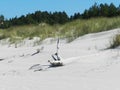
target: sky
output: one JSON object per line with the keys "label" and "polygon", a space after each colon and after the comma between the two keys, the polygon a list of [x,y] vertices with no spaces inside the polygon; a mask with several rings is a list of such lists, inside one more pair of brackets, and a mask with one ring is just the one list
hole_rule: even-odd
{"label": "sky", "polygon": [[20,17],[21,15],[25,15],[29,13],[34,13],[34,12],[39,10],[42,11],[54,12],[57,11],[65,11],[69,16],[74,14],[75,13],[79,12],[81,13],[86,9],[87,9],[92,6],[96,1],[97,4],[104,3],[109,3],[107,4],[114,3],[117,7],[120,3],[120,0],[0,0],[0,15],[5,15],[3,16],[7,19],[15,17],[15,16]]}

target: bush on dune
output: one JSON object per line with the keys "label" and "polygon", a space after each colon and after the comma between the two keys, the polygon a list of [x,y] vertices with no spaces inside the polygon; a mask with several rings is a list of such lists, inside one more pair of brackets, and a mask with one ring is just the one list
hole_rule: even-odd
{"label": "bush on dune", "polygon": [[113,38],[113,40],[110,46],[110,48],[115,48],[119,46],[120,44],[120,34],[119,34],[114,37],[116,38]]}

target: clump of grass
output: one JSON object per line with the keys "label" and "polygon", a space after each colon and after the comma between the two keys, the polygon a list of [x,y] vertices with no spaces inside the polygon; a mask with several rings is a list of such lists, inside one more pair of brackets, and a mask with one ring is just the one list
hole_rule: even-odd
{"label": "clump of grass", "polygon": [[111,43],[110,48],[115,48],[119,46],[120,46],[120,34],[116,35],[113,39],[113,42]]}

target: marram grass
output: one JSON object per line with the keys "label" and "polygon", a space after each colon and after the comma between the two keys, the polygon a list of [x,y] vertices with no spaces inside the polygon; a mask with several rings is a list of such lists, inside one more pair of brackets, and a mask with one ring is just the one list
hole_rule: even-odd
{"label": "marram grass", "polygon": [[112,42],[111,43],[110,47],[108,48],[115,48],[119,46],[120,44],[120,34],[119,34],[114,37]]}
{"label": "marram grass", "polygon": [[2,30],[1,28],[0,31],[0,39],[10,38],[10,41],[14,43],[15,42],[19,40],[26,39],[24,38],[28,38],[32,39],[34,37],[40,37],[41,39],[42,40],[49,37],[54,37],[67,38],[69,42],[75,39],[80,36],[90,33],[92,33],[104,31],[116,28],[120,28],[120,17],[108,18],[101,17],[99,18],[93,18],[85,20],[80,19],[72,21],[73,22],[69,22],[63,25],[51,25],[53,26],[44,23],[37,25],[27,25],[21,26],[11,27],[7,29]]}

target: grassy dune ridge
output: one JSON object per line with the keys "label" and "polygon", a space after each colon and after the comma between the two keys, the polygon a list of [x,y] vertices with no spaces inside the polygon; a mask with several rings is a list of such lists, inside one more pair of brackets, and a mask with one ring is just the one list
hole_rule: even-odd
{"label": "grassy dune ridge", "polygon": [[34,37],[40,37],[41,39],[42,40],[49,37],[55,37],[59,36],[61,38],[67,38],[69,42],[82,35],[90,33],[99,32],[108,30],[116,28],[119,28],[120,26],[120,17],[108,18],[101,17],[99,18],[94,18],[81,20],[83,19],[73,21],[65,24],[64,25],[60,25],[56,24],[57,25],[51,25],[53,26],[44,23],[37,25],[33,25],[19,26],[13,27],[6,29],[1,29],[0,32],[0,39],[10,38],[10,41],[13,42],[17,41],[18,40],[22,40],[29,37],[29,39],[32,39]]}

